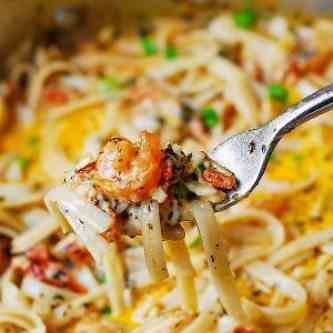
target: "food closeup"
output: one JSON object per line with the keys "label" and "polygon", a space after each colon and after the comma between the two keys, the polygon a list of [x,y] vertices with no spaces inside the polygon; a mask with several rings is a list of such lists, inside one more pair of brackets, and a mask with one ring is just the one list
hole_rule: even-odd
{"label": "food closeup", "polygon": [[207,9],[199,11],[184,5],[179,14],[142,18],[137,26],[122,30],[111,24],[103,28],[92,38],[78,41],[68,50],[63,50],[57,43],[39,44],[32,56],[13,61],[10,71],[0,84],[0,333],[324,333],[333,332],[333,116],[330,112],[305,124],[285,137],[272,156],[265,174],[257,189],[247,199],[224,211],[214,213],[214,204],[221,202],[226,194],[237,186],[237,175],[210,160],[206,154],[209,150],[232,135],[267,122],[301,99],[333,81],[333,20],[329,17],[274,13],[248,7],[244,9]]}

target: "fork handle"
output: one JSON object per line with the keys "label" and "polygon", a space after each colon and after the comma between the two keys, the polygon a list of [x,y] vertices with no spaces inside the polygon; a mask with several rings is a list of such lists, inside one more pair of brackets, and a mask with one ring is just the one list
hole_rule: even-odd
{"label": "fork handle", "polygon": [[272,130],[274,134],[274,141],[279,141],[282,136],[307,121],[328,111],[333,108],[333,83],[319,90],[303,99],[302,101],[290,107],[283,113],[276,118],[271,121],[268,125]]}

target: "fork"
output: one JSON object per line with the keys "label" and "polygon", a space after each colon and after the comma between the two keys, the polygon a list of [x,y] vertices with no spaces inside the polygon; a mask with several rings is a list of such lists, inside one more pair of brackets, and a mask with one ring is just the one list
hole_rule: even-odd
{"label": "fork", "polygon": [[208,154],[211,159],[219,165],[227,169],[233,173],[237,180],[237,187],[233,190],[227,193],[225,200],[219,203],[214,204],[215,211],[220,211],[234,205],[249,195],[254,189],[259,182],[264,173],[271,154],[278,143],[283,136],[298,126],[311,119],[329,110],[333,107],[333,83],[306,97],[298,103],[290,107],[283,113],[266,124],[256,129],[251,129],[235,135],[213,148]]}

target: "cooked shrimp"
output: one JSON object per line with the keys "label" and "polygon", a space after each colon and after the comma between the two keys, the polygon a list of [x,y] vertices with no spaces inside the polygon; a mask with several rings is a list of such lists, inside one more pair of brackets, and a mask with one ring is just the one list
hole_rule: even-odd
{"label": "cooked shrimp", "polygon": [[148,198],[151,193],[159,184],[161,175],[161,165],[162,154],[158,137],[154,134],[146,132],[141,132],[139,143],[135,144],[123,138],[114,138],[109,141],[104,148],[97,161],[97,180],[106,193],[112,197],[119,198],[135,202],[139,202]]}

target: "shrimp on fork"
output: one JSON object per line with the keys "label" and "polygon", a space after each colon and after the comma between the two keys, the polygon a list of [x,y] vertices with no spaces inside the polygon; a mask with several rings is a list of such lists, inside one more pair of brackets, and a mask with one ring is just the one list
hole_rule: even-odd
{"label": "shrimp on fork", "polygon": [[221,171],[209,159],[204,153],[192,154],[185,154],[179,146],[170,144],[162,149],[158,135],[144,131],[140,135],[138,142],[134,143],[125,138],[114,137],[108,141],[96,159],[86,161],[75,169],[72,175],[66,179],[64,184],[50,191],[46,197],[46,203],[50,210],[60,219],[63,226],[72,228],[80,237],[94,257],[98,263],[107,253],[110,242],[119,242],[123,235],[134,237],[138,235],[143,235],[145,252],[157,256],[147,264],[157,281],[167,277],[167,271],[163,251],[162,240],[183,240],[185,233],[181,221],[193,219],[189,207],[191,202],[203,195],[221,199],[226,191],[233,189],[236,183],[232,174]]}
{"label": "shrimp on fork", "polygon": [[134,144],[128,140],[123,138],[113,138],[106,144],[96,163],[96,182],[110,195],[114,197],[134,202],[139,202],[148,198],[154,189],[156,189],[160,181],[161,175],[161,169],[162,153],[160,145],[159,138],[154,134],[145,131],[141,133],[138,144]]}

